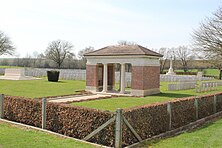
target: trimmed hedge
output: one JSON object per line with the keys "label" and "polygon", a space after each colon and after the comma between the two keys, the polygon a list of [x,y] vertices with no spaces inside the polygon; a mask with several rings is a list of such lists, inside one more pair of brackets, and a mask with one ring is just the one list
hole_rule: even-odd
{"label": "trimmed hedge", "polygon": [[[123,110],[123,114],[124,116],[132,126],[142,139],[146,139],[173,129],[179,128],[197,120],[196,117],[196,111],[194,103],[196,98],[198,101],[198,119],[204,118],[210,115],[214,114],[214,94],[197,97],[193,97],[178,99],[169,102],[161,103],[157,103]],[[114,116],[114,113],[81,107],[72,106],[65,104],[51,103],[47,102],[47,110],[46,129],[62,134],[73,137],[77,138],[82,139],[107,121]],[[41,109],[42,103],[38,100],[25,99],[20,97],[12,97],[6,96],[4,103],[4,114],[6,119],[14,121],[39,127],[41,127],[41,119],[42,121]],[[88,141],[109,146],[114,146],[115,136],[115,123],[112,123],[92,138]],[[123,146],[130,145],[138,141],[137,140],[126,126],[127,125],[123,125]],[[216,111],[218,112],[222,111],[222,93],[216,94],[217,98]],[[167,109],[167,104],[170,103],[171,109],[171,129],[169,126],[170,122],[170,118]]]}
{"label": "trimmed hedge", "polygon": [[[169,116],[167,112],[167,103],[157,103],[155,104],[142,106],[124,110],[124,115],[136,132],[140,135],[142,139],[146,139],[159,134],[169,131],[169,126],[170,120]],[[171,106],[171,128],[172,130],[186,125],[197,120],[196,117],[196,112],[194,104],[196,98],[198,101],[198,119],[204,118],[210,115],[214,114],[213,107],[214,94],[210,95],[203,96],[197,97],[193,97],[178,99],[169,102]],[[138,142],[126,127],[123,130],[123,145],[129,145]],[[216,111],[218,112],[222,111],[222,93],[217,93],[217,100]]]}
{"label": "trimmed hedge", "polygon": [[[62,134],[80,139],[84,138],[86,136],[96,129],[111,118],[114,114],[110,112],[101,111],[94,109],[87,109],[89,108],[71,106],[63,104],[51,103],[47,102],[47,110],[46,129]],[[5,119],[39,127],[41,127],[42,117],[42,113],[41,111],[42,105],[41,101],[21,98],[19,97],[12,97],[6,96],[4,100],[4,111]],[[111,146],[113,146],[114,142],[114,124],[112,124],[90,139],[89,141],[100,144]]]}
{"label": "trimmed hedge", "polygon": [[199,98],[198,99],[198,118],[200,119],[208,116],[213,114],[214,113],[213,110],[213,102],[214,96],[212,95],[205,95],[207,96],[203,96]]}
{"label": "trimmed hedge", "polygon": [[197,72],[174,72],[178,75],[197,75]]}
{"label": "trimmed hedge", "polygon": [[195,109],[194,104],[194,99],[192,98],[186,98],[184,99],[176,100],[171,102],[172,122],[172,129],[175,129],[188,124],[195,121],[196,119]]}
{"label": "trimmed hedge", "polygon": [[217,108],[216,106],[217,112],[222,111],[222,94],[218,94],[217,97]]}
{"label": "trimmed hedge", "polygon": [[[146,139],[151,137],[160,133],[163,133],[169,130],[169,118],[167,114],[167,104],[165,103],[158,103],[151,105],[147,105],[139,107],[128,109],[125,110],[124,114],[123,114],[128,121],[133,127],[141,137],[142,139]],[[128,129],[124,128],[123,133],[123,143],[131,144],[137,142],[137,140],[130,134]]]}
{"label": "trimmed hedge", "polygon": [[41,114],[42,114],[41,106],[41,102],[29,99],[25,99],[21,97],[8,97],[7,95],[4,99],[4,117],[9,120],[34,126],[39,127],[41,127],[42,118]]}

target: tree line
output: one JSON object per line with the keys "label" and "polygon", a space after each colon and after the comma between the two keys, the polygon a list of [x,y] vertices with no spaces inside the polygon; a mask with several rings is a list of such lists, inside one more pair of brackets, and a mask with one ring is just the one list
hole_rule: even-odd
{"label": "tree line", "polygon": [[[213,13],[211,17],[207,17],[205,20],[201,22],[199,28],[195,29],[192,34],[192,46],[180,46],[172,48],[163,47],[157,50],[155,50],[164,56],[160,59],[160,70],[163,71],[166,67],[166,62],[171,59],[180,63],[184,72],[188,71],[190,61],[196,59],[200,59],[211,63],[214,67],[219,69],[221,73],[220,78],[222,75],[222,7],[219,7],[217,11]],[[14,65],[16,64],[19,66],[46,67],[69,68],[85,68],[86,64],[86,60],[83,55],[94,50],[91,46],[84,49],[80,50],[77,56],[73,53],[73,46],[70,42],[63,40],[57,40],[50,42],[44,53],[39,54],[32,57],[28,57],[20,59],[15,59]],[[4,32],[0,31],[0,55],[7,54],[13,55],[15,49],[12,42],[8,36]],[[122,40],[118,42],[118,44],[125,45],[132,45],[137,43]],[[3,63],[8,64],[5,60]]]}

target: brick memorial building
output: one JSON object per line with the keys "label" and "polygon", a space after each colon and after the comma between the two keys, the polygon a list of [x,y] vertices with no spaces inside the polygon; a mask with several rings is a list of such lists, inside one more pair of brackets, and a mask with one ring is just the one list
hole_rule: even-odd
{"label": "brick memorial building", "polygon": [[86,73],[86,91],[89,91],[93,93],[101,92],[104,93],[110,93],[114,92],[115,80],[115,64],[120,64],[121,66],[120,71],[121,75],[120,82],[120,94],[125,94],[125,84],[126,86],[125,77],[125,64],[132,64],[131,89],[131,96],[145,96],[153,94],[156,94],[160,92],[160,66],[159,59],[162,55],[139,45],[118,45],[116,46],[108,46],[92,52],[88,53],[84,55],[87,60]]}

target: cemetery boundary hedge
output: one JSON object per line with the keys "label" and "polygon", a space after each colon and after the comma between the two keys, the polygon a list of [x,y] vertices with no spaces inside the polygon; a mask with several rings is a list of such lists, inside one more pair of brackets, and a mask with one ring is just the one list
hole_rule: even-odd
{"label": "cemetery boundary hedge", "polygon": [[[168,131],[173,130],[186,125],[199,119],[204,118],[222,111],[222,93],[219,93],[197,97],[193,97],[177,99],[168,102],[151,104],[138,107],[135,107],[123,110],[123,115],[143,140],[144,140]],[[107,121],[112,118],[115,114],[111,112],[81,107],[72,106],[64,104],[52,103],[47,102],[47,108],[46,129],[75,138],[82,139]],[[42,117],[42,102],[37,100],[26,99],[19,97],[14,97],[6,96],[4,100],[4,118],[9,120],[31,125],[38,127],[41,127]],[[93,137],[88,141],[108,146],[114,146],[115,138],[115,124],[114,122]],[[133,135],[124,123],[123,125],[122,136],[123,146],[128,146],[139,141],[133,136]],[[216,104],[215,99],[214,95],[216,95]],[[170,114],[169,111],[169,105],[170,107]]]}
{"label": "cemetery boundary hedge", "polygon": [[[199,119],[201,119],[222,111],[222,93],[216,93],[218,94],[213,94],[196,97],[192,97],[176,99],[168,102],[151,104],[138,107],[129,108],[124,110],[124,115],[126,119],[127,119],[134,129],[141,137],[144,140],[168,131],[173,130],[186,125]],[[130,145],[134,143],[138,142],[134,136],[125,128],[123,126],[123,143]],[[171,117],[167,110],[168,103],[171,107]],[[195,98],[198,103],[198,107],[195,109]],[[214,95],[216,95],[216,104],[214,104]],[[215,110],[214,108],[215,105]]]}
{"label": "cemetery boundary hedge", "polygon": [[[101,111],[94,109],[88,109],[88,108],[72,106],[64,104],[53,103],[47,102],[46,111],[46,129],[55,132],[79,139],[82,139],[96,129],[101,125],[113,117],[114,113],[110,112]],[[12,97],[6,96],[4,99],[4,117],[5,119],[34,126],[41,128],[42,120],[42,102],[37,100],[26,99],[19,97]],[[114,123],[104,129],[88,141],[109,146],[113,146],[114,132]]]}

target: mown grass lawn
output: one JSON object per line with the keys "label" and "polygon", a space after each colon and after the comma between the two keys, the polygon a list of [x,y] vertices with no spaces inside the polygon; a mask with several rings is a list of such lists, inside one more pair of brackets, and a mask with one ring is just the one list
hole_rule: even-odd
{"label": "mown grass lawn", "polygon": [[0,68],[21,68],[23,67],[15,66],[1,66],[0,64]]}
{"label": "mown grass lawn", "polygon": [[214,123],[210,124],[195,131],[191,132],[187,132],[175,137],[169,138],[163,140],[152,142],[148,142],[144,144],[142,144],[138,147],[148,148],[149,145],[149,147],[160,148],[217,148],[222,147],[222,139],[221,141],[222,133],[222,119]]}
{"label": "mown grass lawn", "polygon": [[220,71],[217,69],[206,69],[204,70],[206,73],[206,75],[210,75],[219,76]]}
{"label": "mown grass lawn", "polygon": [[160,89],[161,89],[161,93],[160,94],[144,97],[119,97],[107,99],[99,100],[88,101],[82,102],[76,102],[71,104],[73,105],[82,106],[92,108],[103,110],[115,111],[118,108],[128,108],[132,107],[137,106],[159,102],[163,102],[171,100],[177,98],[181,98],[193,96],[198,96],[206,94],[208,94],[220,91],[222,90],[222,86],[221,85],[217,91],[213,91],[200,93],[196,93],[194,89],[188,90],[172,91],[168,91],[167,88],[168,83],[166,82],[161,82]]}
{"label": "mown grass lawn", "polygon": [[[79,90],[84,90],[85,88],[85,81],[67,80],[62,80],[57,83],[55,82],[49,82],[45,79],[40,79],[42,80],[15,81],[7,80],[0,80],[0,94],[3,94],[13,96],[22,96],[28,98],[40,98],[50,96],[56,96],[74,94]],[[139,98],[141,97],[119,97],[108,99],[89,101],[72,103],[72,105],[78,106],[82,106],[104,110],[115,111],[117,107],[118,108],[127,108],[149,104],[157,102],[162,102],[178,98],[194,96],[202,95],[212,93],[216,91],[207,92],[203,93],[195,93],[194,89],[190,90],[172,91],[167,91],[167,84],[169,84],[165,82],[161,82],[161,87],[160,85],[161,93],[159,94],[145,97]],[[218,91],[222,91],[222,86],[221,88],[220,86]]]}
{"label": "mown grass lawn", "polygon": [[58,82],[49,82],[44,78],[45,79],[37,80],[26,80],[20,81],[4,80],[0,80],[0,94],[3,94],[13,96],[21,96],[31,98],[35,98],[51,96],[66,95],[71,94],[75,94],[76,92],[74,91],[83,90],[85,89],[85,81],[64,80],[62,80]]}
{"label": "mown grass lawn", "polygon": [[64,148],[91,148],[94,146],[88,144],[69,139],[66,138],[62,138],[54,135],[48,134],[43,132],[30,129],[9,124],[8,123],[4,123],[0,121],[0,148],[17,148],[15,147],[22,148]]}

